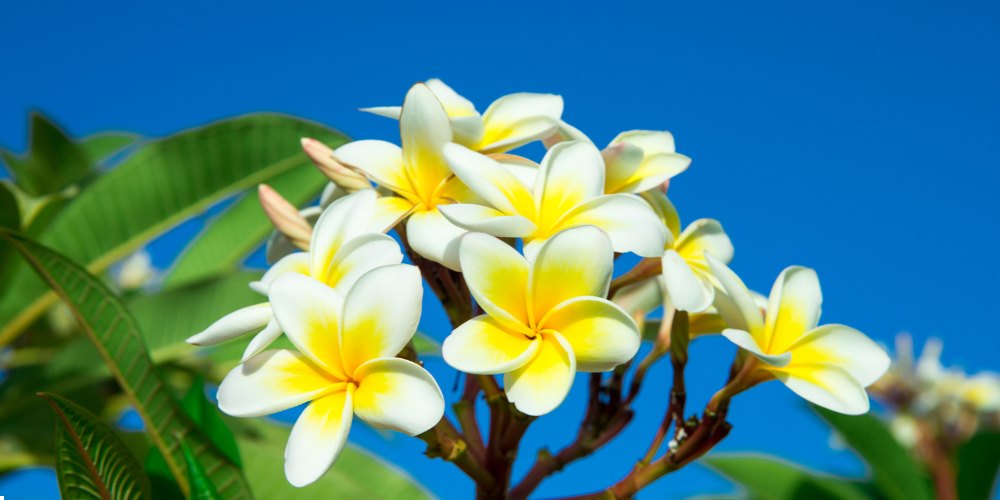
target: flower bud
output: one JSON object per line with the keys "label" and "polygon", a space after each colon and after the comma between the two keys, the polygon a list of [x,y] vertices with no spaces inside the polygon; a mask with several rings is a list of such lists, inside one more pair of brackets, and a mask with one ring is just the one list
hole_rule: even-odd
{"label": "flower bud", "polygon": [[308,138],[302,138],[301,143],[304,151],[323,174],[337,185],[350,192],[372,187],[370,183],[362,174],[350,169],[336,161],[333,156],[333,150],[324,144],[314,139]]}
{"label": "flower bud", "polygon": [[308,249],[312,231],[312,227],[304,217],[300,214],[298,209],[291,204],[272,188],[263,183],[258,186],[258,193],[261,204],[266,214],[278,231],[284,235],[296,246],[302,249]]}

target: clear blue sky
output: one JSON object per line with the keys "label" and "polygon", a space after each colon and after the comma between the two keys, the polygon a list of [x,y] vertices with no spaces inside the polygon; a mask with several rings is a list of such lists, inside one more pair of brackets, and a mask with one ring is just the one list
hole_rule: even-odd
{"label": "clear blue sky", "polygon": [[[0,146],[22,150],[27,110],[38,107],[48,112],[77,135],[118,128],[154,137],[223,117],[254,111],[281,111],[318,120],[358,138],[397,139],[391,121],[355,112],[356,107],[397,104],[410,83],[437,75],[484,108],[493,98],[514,91],[556,92],[565,96],[566,118],[602,145],[623,129],[671,129],[680,150],[695,162],[673,185],[671,194],[685,221],[705,216],[721,219],[737,248],[733,266],[752,287],[766,292],[783,266],[800,263],[818,269],[825,293],[824,321],[847,323],[886,343],[900,330],[912,331],[918,341],[934,335],[946,338],[945,361],[974,369],[997,369],[998,336],[992,319],[1000,301],[997,249],[1000,212],[996,192],[1000,173],[1000,5],[996,2],[669,2],[609,2],[597,9],[579,2],[471,3],[408,2],[397,4],[369,1],[339,5],[243,2],[86,3],[37,1],[7,3],[0,38]],[[828,433],[793,395],[775,382],[737,399],[732,410],[733,433],[718,450],[763,450],[833,472],[858,473],[862,470],[850,454],[827,448]],[[586,492],[618,480],[644,448],[666,404],[665,388],[648,387],[631,430],[614,445],[543,483],[539,496]],[[421,444],[398,435],[389,442],[357,426],[354,441],[394,459],[443,497],[469,493],[470,484],[447,463],[423,459]],[[689,375],[693,404],[702,403],[720,382],[733,350],[723,338],[697,342]],[[525,456],[545,441],[556,447],[568,442],[584,401],[580,383],[565,405],[528,433]],[[701,492],[727,492],[728,485],[697,465],[661,480],[648,496],[674,498]],[[430,365],[447,392],[454,376],[438,361]],[[423,325],[441,338],[448,332],[436,314]],[[36,495],[55,494],[49,482],[31,486]],[[666,381],[667,369],[653,372],[649,381]],[[169,251],[160,251],[156,262],[169,263]],[[0,491],[15,486],[2,480]]]}

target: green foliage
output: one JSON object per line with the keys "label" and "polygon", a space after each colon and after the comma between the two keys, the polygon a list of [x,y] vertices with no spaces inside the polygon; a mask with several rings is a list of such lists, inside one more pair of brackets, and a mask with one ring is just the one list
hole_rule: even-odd
{"label": "green foliage", "polygon": [[150,486],[139,464],[121,441],[107,425],[92,414],[75,404],[57,395],[42,393],[38,394],[49,403],[58,418],[56,429],[56,470],[61,496],[66,499],[145,499],[150,497]]}
{"label": "green foliage", "polygon": [[843,415],[814,405],[815,410],[843,439],[871,467],[874,484],[886,498],[898,500],[929,500],[933,497],[922,469],[907,450],[896,441],[883,421],[870,414],[854,416]]}
{"label": "green foliage", "polygon": [[29,119],[29,146],[27,154],[20,158],[7,151],[0,151],[0,154],[21,190],[32,196],[40,196],[57,192],[82,180],[90,174],[92,165],[87,153],[75,143],[55,124],[40,113],[32,112]]}
{"label": "green foliage", "polygon": [[[201,233],[188,247],[174,265],[172,270],[166,277],[164,285],[170,288],[237,270],[246,257],[274,230],[260,205],[257,193],[247,193],[219,216],[209,223]],[[312,165],[304,164],[269,180],[268,184],[293,204],[299,206],[316,197],[328,181]]]}
{"label": "green foliage", "polygon": [[20,228],[20,213],[16,197],[5,182],[0,182],[0,227],[3,227],[16,230]]}
{"label": "green foliage", "polygon": [[107,132],[105,133],[96,134],[80,141],[80,146],[93,164],[98,164],[106,160],[111,156],[134,144],[138,141],[138,136],[132,134]]}
{"label": "green foliage", "polygon": [[974,436],[959,448],[957,456],[957,488],[959,497],[963,500],[988,500],[997,482],[998,469],[1000,469],[1000,432],[994,431],[985,431]]}
{"label": "green foliage", "polygon": [[862,500],[870,497],[863,488],[856,483],[843,479],[815,473],[775,458],[759,455],[715,454],[701,460],[709,467],[744,487],[750,498],[778,500],[797,498],[816,500]]}
{"label": "green foliage", "polygon": [[[257,114],[221,121],[147,144],[117,167],[96,179],[39,235],[41,242],[96,272],[131,253],[150,239],[226,197],[309,163],[307,156],[300,149],[299,138],[307,136],[335,145],[345,141],[342,135],[314,123],[276,114]],[[0,310],[4,325],[0,331],[0,345],[5,344],[43,312],[54,298],[45,294],[45,286],[23,268],[12,278],[11,285],[20,291],[16,294],[5,294]]]}
{"label": "green foliage", "polygon": [[181,443],[181,447],[187,468],[188,478],[190,486],[190,493],[187,497],[192,500],[221,500],[222,498],[208,476],[204,467],[196,457],[183,437],[179,435],[175,437]]}
{"label": "green foliage", "polygon": [[199,459],[213,472],[210,476],[223,494],[230,498],[244,498],[250,495],[239,471],[201,432],[186,415],[169,392],[146,350],[136,322],[119,299],[99,280],[65,257],[16,233],[0,229],[0,238],[21,254],[44,281],[65,301],[81,324],[83,331],[95,346],[144,422],[150,438],[163,453],[182,490],[187,490],[186,469],[179,443],[172,437],[181,432],[200,452]]}
{"label": "green foliage", "polygon": [[262,499],[307,500],[318,498],[362,498],[368,500],[425,499],[432,498],[419,484],[399,470],[379,459],[350,445],[344,448],[331,470],[314,483],[303,488],[297,488],[290,485],[284,475],[284,452],[289,433],[287,427],[256,420],[247,422],[251,431],[240,438],[239,445],[244,461],[244,471],[255,497]]}

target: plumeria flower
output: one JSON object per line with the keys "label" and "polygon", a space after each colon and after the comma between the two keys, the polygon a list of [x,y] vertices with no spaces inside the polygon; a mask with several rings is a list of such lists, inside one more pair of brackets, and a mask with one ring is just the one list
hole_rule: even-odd
{"label": "plumeria flower", "polygon": [[472,204],[456,204],[442,207],[442,213],[455,224],[464,228],[501,237],[523,238],[525,254],[533,258],[543,243],[561,230],[583,225],[594,225],[608,234],[615,252],[630,252],[649,257],[662,255],[665,235],[660,223],[650,206],[637,196],[629,194],[604,194],[604,164],[599,152],[592,144],[577,141],[558,144],[545,155],[532,190],[494,159],[455,144],[445,146],[444,155],[455,174],[474,192],[491,206]]}
{"label": "plumeria flower", "polygon": [[[559,122],[563,109],[563,100],[559,95],[530,93],[517,93],[504,96],[493,102],[481,116],[472,102],[457,93],[438,78],[425,81],[426,86],[441,103],[449,119],[455,142],[485,154],[505,152],[553,134]],[[379,115],[397,119],[402,116],[401,107],[375,107],[362,110]]]}
{"label": "plumeria flower", "polygon": [[451,142],[453,137],[444,108],[428,87],[421,83],[412,87],[407,94],[400,115],[400,125],[402,148],[386,141],[364,140],[348,143],[334,151],[335,159],[364,173],[379,185],[399,195],[378,199],[376,216],[382,220],[398,221],[409,216],[406,225],[406,237],[412,249],[420,255],[455,270],[459,269],[458,240],[466,231],[454,225],[442,216],[439,207],[469,197],[466,188],[452,174],[442,155],[443,146]]}
{"label": "plumeria flower", "polygon": [[788,267],[780,274],[771,291],[766,314],[762,316],[745,285],[730,269],[709,254],[707,261],[726,294],[725,299],[715,303],[730,325],[737,325],[723,331],[724,336],[753,355],[759,363],[757,369],[781,381],[790,389],[810,402],[844,414],[862,414],[869,410],[869,401],[865,389],[881,377],[889,368],[890,360],[885,351],[861,332],[847,326],[835,324],[818,326],[822,299],[818,278],[814,270],[797,266]]}
{"label": "plumeria flower", "polygon": [[639,193],[653,189],[667,182],[673,177],[685,171],[690,165],[691,159],[686,156],[676,153],[672,133],[664,131],[633,130],[619,134],[602,152],[606,165],[605,192],[610,193],[626,192]]}
{"label": "plumeria flower", "polygon": [[610,283],[613,264],[613,252],[608,236],[591,225],[564,230],[544,243],[533,263],[496,237],[471,232],[462,239],[460,251],[465,279],[474,298],[485,312],[456,328],[443,344],[442,353],[445,360],[456,369],[473,374],[503,374],[507,397],[521,411],[530,415],[542,415],[556,408],[566,397],[577,371],[593,372],[608,371],[632,358],[638,350],[640,338],[636,323],[621,308],[604,298]]}
{"label": "plumeria flower", "polygon": [[[251,283],[250,288],[266,296],[270,286],[278,277],[288,273],[294,273],[309,276],[333,288],[343,295],[351,288],[361,275],[377,267],[402,263],[403,257],[397,241],[381,232],[374,217],[376,196],[373,190],[365,189],[346,196],[332,203],[319,218],[309,241],[309,251],[293,253],[282,258],[271,267],[258,282]],[[274,316],[271,304],[264,302],[240,309],[223,317],[201,332],[187,339],[188,343],[196,345],[212,345],[261,329],[249,344],[244,354],[244,360],[260,352],[280,336],[282,331]]]}
{"label": "plumeria flower", "polygon": [[444,411],[444,400],[440,388],[428,372],[413,362],[395,357],[414,335],[420,315],[422,290],[420,274],[414,266],[396,264],[373,269],[361,276],[346,296],[309,277],[294,273],[281,276],[271,285],[269,295],[277,320],[298,350],[268,350],[254,356],[232,370],[223,380],[218,391],[219,408],[227,414],[240,417],[253,417],[273,414],[302,404],[309,403],[293,426],[285,452],[285,472],[290,484],[301,487],[316,481],[333,463],[345,445],[354,415],[378,429],[390,429],[414,435],[427,431],[441,419]]}
{"label": "plumeria flower", "polygon": [[662,274],[665,288],[673,306],[682,311],[695,312],[705,311],[714,303],[716,283],[706,260],[706,254],[710,254],[724,264],[729,264],[733,258],[734,250],[732,243],[719,222],[713,219],[698,219],[681,231],[679,218],[674,207],[664,194],[654,191],[643,198],[649,201],[654,201],[653,206],[667,230],[667,236],[664,253],[662,257]]}

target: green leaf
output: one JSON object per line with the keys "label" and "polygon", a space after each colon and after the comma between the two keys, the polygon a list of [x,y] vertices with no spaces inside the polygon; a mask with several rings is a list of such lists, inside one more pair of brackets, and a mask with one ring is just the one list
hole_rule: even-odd
{"label": "green leaf", "polygon": [[180,447],[174,436],[180,432],[199,452],[199,458],[211,472],[212,481],[227,498],[246,498],[249,493],[239,470],[197,428],[169,392],[165,383],[148,355],[136,321],[127,310],[119,298],[98,279],[65,257],[23,236],[5,229],[0,229],[0,238],[21,254],[44,281],[62,298],[78,320],[84,333],[92,342],[143,420],[148,434],[155,445],[162,451],[183,492],[187,490],[186,469]]}
{"label": "green leaf", "polygon": [[994,497],[992,494],[997,482],[997,475],[1000,468],[1000,432],[994,431],[984,431],[975,435],[968,441],[959,447],[957,454],[957,487],[959,498],[966,500],[987,500]]}
{"label": "green leaf", "polygon": [[[99,272],[136,250],[150,239],[221,200],[264,181],[310,163],[300,146],[300,137],[313,137],[334,146],[346,141],[342,135],[318,124],[286,116],[273,114],[256,114],[225,120],[150,143],[92,183],[65,209],[40,238],[41,242],[83,264],[92,272]],[[45,310],[55,298],[45,292],[45,286],[26,271],[12,278],[18,294],[6,294],[0,306],[0,346],[7,344]]]}
{"label": "green leaf", "polygon": [[244,462],[244,469],[255,497],[264,499],[301,500],[332,497],[341,498],[362,498],[367,500],[426,499],[431,497],[426,490],[402,471],[376,457],[349,444],[344,449],[329,472],[311,485],[301,488],[295,488],[288,483],[284,473],[284,452],[289,433],[289,428],[259,420],[248,420],[252,433],[240,437],[239,443]]}
{"label": "green leaf", "polygon": [[[208,277],[235,271],[249,254],[260,245],[273,229],[270,221],[262,210],[257,193],[247,193],[208,225],[188,247],[174,265],[164,282],[165,287],[172,288]],[[271,179],[268,183],[294,205],[299,206],[318,196],[327,181],[311,164],[300,166]]]}
{"label": "green leaf", "polygon": [[6,182],[0,182],[0,227],[4,227],[16,230],[20,229],[20,212],[16,196],[14,194],[7,185]]}
{"label": "green leaf", "polygon": [[72,184],[80,181],[91,172],[91,164],[86,153],[55,124],[39,112],[32,112],[29,119],[29,144],[28,153],[22,158],[18,158],[6,151],[2,152],[3,158],[19,187],[31,196],[41,196],[59,191]]}
{"label": "green leaf", "polygon": [[58,418],[56,445],[56,470],[61,496],[66,499],[143,499],[150,497],[150,486],[139,464],[112,430],[95,416],[77,405],[54,394],[39,393],[51,406]]}
{"label": "green leaf", "polygon": [[759,455],[731,454],[714,454],[702,459],[701,462],[734,482],[743,486],[750,498],[781,500],[799,498],[814,500],[828,499],[833,500],[863,500],[869,498],[864,489],[853,482],[842,478],[818,474],[776,458]]}
{"label": "green leaf", "polygon": [[441,343],[422,332],[418,331],[412,339],[413,346],[418,355],[433,356],[439,356],[441,353]]}
{"label": "green leaf", "polygon": [[180,442],[187,469],[189,482],[191,489],[188,498],[194,500],[221,500],[222,498],[208,476],[204,467],[196,457],[182,436],[178,435],[177,438]]}
{"label": "green leaf", "polygon": [[93,135],[80,140],[80,146],[86,154],[92,165],[99,164],[111,156],[136,143],[139,139],[139,135],[116,132],[106,132]]}
{"label": "green leaf", "polygon": [[871,468],[875,485],[887,498],[901,500],[929,500],[934,497],[928,487],[924,472],[918,465],[908,451],[895,440],[883,422],[872,414],[853,416],[844,415],[813,405],[814,410],[830,425],[834,428],[847,444],[855,450],[861,458],[867,462]]}

